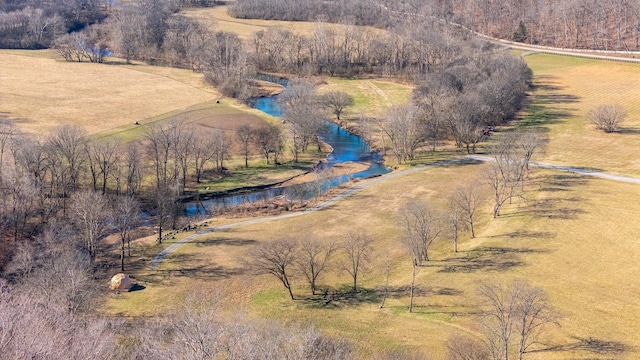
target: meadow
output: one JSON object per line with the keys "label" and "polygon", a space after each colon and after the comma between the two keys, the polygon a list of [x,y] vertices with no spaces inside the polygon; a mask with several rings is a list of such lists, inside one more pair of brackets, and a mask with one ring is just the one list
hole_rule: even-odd
{"label": "meadow", "polygon": [[[637,86],[640,81],[640,66],[630,63],[594,60],[574,57],[540,54],[533,54],[523,58],[534,72],[534,83],[536,88],[533,94],[533,102],[525,114],[522,124],[526,126],[540,126],[546,129],[551,140],[548,147],[546,161],[556,164],[587,168],[621,175],[640,176],[640,160],[637,155],[640,150],[640,99]],[[586,118],[587,113],[595,107],[603,104],[619,104],[624,107],[628,115],[619,132],[608,134],[597,130]]]}
{"label": "meadow", "polygon": [[146,119],[216,99],[218,95],[214,89],[206,85],[201,76],[197,79],[186,70],[164,68],[152,69],[144,65],[117,65],[109,66],[101,64],[64,62],[56,59],[54,54],[48,50],[36,51],[16,51],[2,50],[0,54],[0,94],[0,114],[17,120],[18,129],[30,133],[46,133],[63,124],[79,125],[91,134],[114,130],[119,127],[133,124],[136,120],[143,124]]}
{"label": "meadow", "polygon": [[[488,193],[478,215],[476,239],[463,235],[458,253],[453,253],[450,233],[442,236],[432,245],[432,259],[419,271],[415,313],[408,314],[408,288],[411,276],[410,258],[400,244],[399,208],[418,198],[441,210],[455,187],[479,179],[484,164],[462,164],[430,169],[378,183],[317,212],[298,217],[245,226],[210,234],[177,249],[155,271],[141,265],[133,276],[148,287],[143,291],[108,296],[103,310],[112,314],[145,316],[173,310],[195,292],[212,295],[224,310],[245,312],[248,316],[272,318],[287,323],[312,323],[328,334],[342,335],[354,343],[357,357],[364,358],[395,350],[422,353],[438,359],[445,357],[447,340],[454,333],[480,337],[481,332],[476,320],[477,286],[481,281],[507,281],[520,278],[544,289],[560,318],[557,326],[550,326],[527,359],[586,359],[637,358],[640,341],[640,314],[637,309],[640,281],[634,274],[640,255],[640,230],[634,225],[640,212],[640,195],[637,185],[550,170],[534,169],[521,198],[506,206],[501,216],[493,220]],[[534,70],[535,87],[520,120],[511,125],[544,129],[552,139],[545,154],[534,159],[637,177],[636,155],[639,135],[635,134],[640,106],[632,88],[640,66],[537,54],[524,58]],[[339,270],[339,255],[320,281],[322,288],[339,295],[328,302],[322,297],[312,296],[300,273],[293,277],[294,293],[298,299],[292,302],[281,284],[268,275],[256,276],[246,271],[247,255],[256,244],[287,238],[314,237],[328,241],[339,241],[353,231],[367,234],[374,239],[374,250],[359,293],[348,295],[349,276]],[[622,102],[630,115],[619,134],[601,134],[583,119],[591,107],[602,102]],[[386,275],[386,260],[390,260],[389,295],[384,308],[379,308]],[[209,226],[244,220],[240,218],[217,217],[209,220]],[[145,251],[151,256],[165,247],[148,243]],[[342,80],[329,80],[327,87],[342,86]],[[366,94],[361,96],[360,104],[367,103]],[[360,90],[351,90],[356,99]],[[361,83],[352,89],[363,89]]]}
{"label": "meadow", "polygon": [[[325,333],[344,336],[353,343],[359,359],[395,350],[423,353],[437,359],[445,357],[447,339],[452,335],[481,336],[476,320],[477,284],[483,281],[522,278],[544,289],[560,317],[558,326],[550,326],[527,359],[586,359],[637,358],[640,347],[639,279],[634,273],[640,257],[640,229],[635,226],[640,209],[640,194],[636,185],[549,170],[534,169],[521,198],[506,206],[498,219],[491,218],[491,203],[487,196],[478,214],[476,239],[463,234],[458,253],[453,253],[450,234],[443,234],[431,247],[432,260],[419,270],[414,314],[408,314],[408,288],[411,277],[411,263],[400,243],[398,210],[416,198],[442,210],[455,187],[478,180],[485,165],[471,163],[428,169],[368,187],[320,211],[293,218],[240,227],[209,234],[179,248],[156,269],[149,269],[148,261],[187,232],[157,245],[151,237],[134,241],[134,256],[128,270],[144,290],[121,294],[107,293],[101,308],[106,314],[122,316],[147,316],[176,311],[191,296],[211,297],[225,312],[243,312],[250,318],[275,318],[285,323],[313,323]],[[118,135],[127,141],[140,137],[142,128],[132,122],[151,123],[177,117],[199,126],[232,129],[242,123],[261,123],[274,120],[224,98],[202,81],[201,76],[188,71],[141,65],[103,65],[58,62],[48,51],[0,51],[0,115],[18,119],[18,128],[29,133],[45,133],[61,124],[79,124],[96,137]],[[512,127],[540,128],[551,137],[546,153],[534,160],[599,170],[629,176],[640,176],[640,99],[636,94],[640,76],[639,65],[538,54],[524,57],[534,72],[534,86],[529,103]],[[312,237],[337,242],[353,231],[369,234],[374,241],[374,250],[357,294],[349,294],[350,278],[339,270],[339,256],[334,257],[331,267],[320,279],[321,287],[336,295],[331,301],[311,294],[300,273],[293,277],[295,301],[291,301],[282,285],[267,275],[255,276],[246,270],[247,255],[256,244],[284,238]],[[380,80],[327,79],[321,91],[337,89],[350,93],[357,101],[344,118],[354,123],[361,115],[378,116],[391,106],[407,101],[411,87]],[[585,121],[585,113],[600,103],[621,103],[630,114],[619,133],[604,134]],[[276,22],[228,19],[219,8],[195,11],[191,16],[212,12],[220,30],[236,29],[243,38]],[[244,213],[207,219],[207,228],[241,221],[250,215]],[[385,283],[387,258],[390,264],[389,279],[390,296],[381,309],[381,294]],[[427,163],[459,154],[421,154],[419,163]],[[312,31],[314,23],[288,23],[275,26],[300,27],[300,31]],[[270,181],[283,174],[255,175],[255,182]],[[238,179],[229,179],[228,187],[236,186]]]}
{"label": "meadow", "polygon": [[[287,29],[297,33],[306,34],[312,33],[317,29],[318,24],[314,22],[300,21],[293,22],[273,20],[240,19],[234,18],[227,14],[227,6],[217,6],[213,8],[203,8],[187,9],[181,12],[186,16],[198,20],[214,30],[236,33],[242,40],[249,40],[256,32],[277,27]],[[338,24],[322,24],[325,26],[343,32],[347,26]],[[370,27],[365,28],[370,32],[376,33],[381,30]]]}

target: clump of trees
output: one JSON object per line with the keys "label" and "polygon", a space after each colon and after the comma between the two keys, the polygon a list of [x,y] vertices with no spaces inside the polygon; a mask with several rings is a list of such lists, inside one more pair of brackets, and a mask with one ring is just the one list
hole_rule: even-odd
{"label": "clump of trees", "polygon": [[541,343],[545,331],[552,325],[556,325],[559,317],[551,305],[543,289],[538,287],[532,286],[522,279],[517,279],[507,283],[495,281],[483,283],[477,287],[478,297],[477,307],[479,314],[479,321],[483,330],[482,341],[463,336],[454,336],[448,340],[448,359],[494,359],[507,360],[511,358],[523,359],[526,353],[532,350],[533,345]]}
{"label": "clump of trees", "polygon": [[229,10],[229,14],[234,17],[255,19],[297,21],[315,21],[320,18],[324,18],[328,22],[342,22],[347,21],[355,25],[367,25],[381,27],[387,27],[390,23],[392,14],[386,6],[370,0],[354,0],[346,2],[320,2],[309,0],[294,1],[290,0],[276,0],[272,1],[254,0],[241,0],[233,3]]}
{"label": "clump of trees", "polygon": [[[357,232],[353,232],[346,235],[340,242],[324,241],[312,238],[296,241],[289,239],[281,239],[259,244],[250,253],[247,268],[256,274],[268,274],[277,278],[288,292],[291,300],[295,299],[292,288],[292,274],[301,273],[309,284],[312,295],[317,295],[319,288],[318,279],[321,274],[325,272],[332,266],[337,269],[348,274],[352,280],[352,292],[358,292],[358,281],[366,270],[369,260],[369,256],[372,250],[372,240],[368,235]],[[336,261],[329,261],[337,256],[340,258]]]}
{"label": "clump of trees", "polygon": [[597,106],[588,112],[587,117],[590,122],[595,125],[597,129],[601,130],[608,133],[615,132],[619,129],[620,124],[626,119],[627,115],[626,110],[619,104],[614,104],[612,105],[601,105]]}
{"label": "clump of trees", "polygon": [[40,49],[49,47],[56,38],[69,32],[76,31],[102,20],[107,16],[101,0],[76,0],[72,1],[58,0],[51,1],[21,0],[5,0],[0,3],[0,48],[13,48]]}
{"label": "clump of trees", "polygon": [[299,153],[305,152],[310,144],[318,142],[317,135],[318,131],[324,126],[325,119],[319,96],[314,84],[305,80],[296,80],[290,81],[285,91],[279,95],[278,100],[284,109],[283,120],[289,131],[292,142],[293,158],[294,162],[298,161]]}
{"label": "clump of trees", "polygon": [[468,153],[475,153],[477,144],[486,136],[483,131],[486,127],[505,123],[520,107],[527,91],[531,77],[531,71],[522,60],[503,54],[489,52],[480,55],[484,62],[480,63],[467,59],[453,67],[425,75],[418,83],[412,95],[412,104],[393,107],[380,123],[380,127],[390,141],[390,148],[398,163],[413,160],[418,149],[429,145],[434,152],[439,141],[447,139],[453,140],[457,147],[464,147]]}
{"label": "clump of trees", "polygon": [[547,141],[545,134],[535,131],[515,131],[502,137],[500,141],[492,150],[494,161],[490,162],[488,170],[484,174],[484,180],[489,185],[494,201],[494,207],[493,214],[494,218],[500,215],[501,208],[507,201],[511,202],[513,198],[519,196],[520,191],[524,190],[524,182],[526,181],[529,170],[529,164],[533,155],[538,152],[542,152]]}

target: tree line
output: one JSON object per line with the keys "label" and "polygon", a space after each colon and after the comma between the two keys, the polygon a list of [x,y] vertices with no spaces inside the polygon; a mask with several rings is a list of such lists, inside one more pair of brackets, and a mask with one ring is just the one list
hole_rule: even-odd
{"label": "tree line", "polygon": [[344,2],[323,2],[284,0],[275,1],[253,0],[238,0],[230,9],[230,14],[236,17],[245,18],[309,21],[323,20],[335,23],[365,25],[387,28],[396,26],[398,22],[413,18],[428,21],[433,18],[464,25],[480,33],[499,38],[540,45],[571,48],[609,50],[638,51],[640,47],[640,6],[637,1],[621,0],[569,0],[500,1],[488,0],[443,0],[427,2],[415,1],[389,1],[367,0]]}
{"label": "tree line", "polygon": [[0,4],[0,48],[7,48],[36,49],[48,48],[56,38],[66,33],[79,30],[91,24],[102,21],[107,15],[107,8],[103,0],[53,0],[49,1],[27,0],[2,0]]}
{"label": "tree line", "polygon": [[452,0],[445,0],[424,5],[424,11],[455,22],[463,24],[481,33],[500,38],[533,44],[558,47],[586,49],[635,51],[640,50],[640,2],[624,0],[605,0],[601,1],[585,0],[536,0],[532,1]]}

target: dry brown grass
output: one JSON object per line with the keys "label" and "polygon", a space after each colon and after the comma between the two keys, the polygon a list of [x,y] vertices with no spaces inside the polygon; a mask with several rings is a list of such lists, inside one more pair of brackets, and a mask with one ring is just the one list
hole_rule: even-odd
{"label": "dry brown grass", "polygon": [[[528,355],[530,359],[607,358],[634,358],[640,342],[635,335],[640,332],[640,317],[637,310],[640,280],[634,273],[640,251],[637,228],[632,225],[640,212],[640,194],[634,185],[556,172],[539,170],[531,181],[525,194],[526,201],[520,200],[507,207],[497,220],[490,219],[490,203],[484,202],[478,224],[478,237],[473,240],[464,237],[458,254],[454,254],[448,236],[438,240],[432,251],[433,259],[418,275],[419,294],[415,314],[408,314],[406,288],[410,279],[410,264],[398,241],[397,211],[406,202],[419,198],[441,208],[455,186],[478,176],[481,166],[467,165],[427,170],[381,183],[361,191],[325,210],[295,218],[236,228],[206,236],[194,243],[181,247],[155,272],[144,270],[150,281],[146,290],[111,299],[108,304],[109,311],[132,314],[156,313],[157,309],[170,309],[196,287],[224,293],[227,300],[257,316],[276,318],[286,322],[314,323],[328,333],[344,335],[355,342],[358,353],[364,357],[394,348],[417,349],[438,358],[444,357],[446,338],[451,334],[479,334],[472,315],[477,282],[490,279],[526,278],[534,285],[543,287],[561,316],[561,328],[554,328],[545,336],[545,344],[556,349]],[[325,306],[321,300],[312,300],[302,278],[296,276],[294,292],[303,300],[291,302],[279,283],[267,276],[254,277],[243,270],[245,256],[254,244],[284,237],[297,239],[311,237],[338,240],[351,230],[370,234],[376,242],[372,265],[360,284],[368,291],[355,298],[341,298]],[[380,299],[372,291],[384,285],[384,261],[388,256],[392,262],[390,285],[393,290],[384,310],[378,308]],[[348,277],[334,266],[320,281],[337,291],[349,285]]]}
{"label": "dry brown grass", "polygon": [[114,65],[64,62],[56,60],[49,51],[38,51],[34,52],[1,50],[0,58],[0,114],[16,120],[20,130],[32,133],[45,133],[62,124],[72,124],[82,126],[90,133],[103,132],[149,118],[204,102],[210,101],[218,97],[216,91],[205,84],[201,74],[195,74],[190,71],[141,65]]}
{"label": "dry brown grass", "polygon": [[[278,27],[287,29],[300,34],[312,34],[318,25],[314,22],[298,21],[294,22],[271,20],[237,19],[232,17],[227,14],[227,6],[218,6],[213,8],[203,8],[187,9],[182,12],[185,16],[196,19],[209,26],[209,28],[216,30],[236,33],[240,38],[247,39],[251,38],[256,32],[273,27]],[[332,28],[342,32],[346,25],[333,24],[324,24],[324,26]],[[374,33],[380,32],[381,30],[369,27],[366,27],[367,30]]]}
{"label": "dry brown grass", "polygon": [[[534,70],[534,79],[538,89],[534,94],[538,99],[534,101],[535,109],[526,118],[536,125],[548,128],[551,141],[549,145],[547,161],[557,164],[598,169],[608,172],[634,176],[640,176],[640,159],[637,155],[640,150],[640,99],[637,86],[640,82],[640,64],[593,60],[562,56],[535,54],[525,58],[530,67]],[[600,104],[621,104],[628,113],[627,121],[622,123],[620,132],[615,133],[605,133],[596,129],[587,119],[585,114]]]}

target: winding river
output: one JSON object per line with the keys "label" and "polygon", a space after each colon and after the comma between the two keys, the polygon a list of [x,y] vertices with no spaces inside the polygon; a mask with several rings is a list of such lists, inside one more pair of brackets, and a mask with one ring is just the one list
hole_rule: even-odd
{"label": "winding river", "polygon": [[[363,178],[387,173],[391,170],[385,166],[377,153],[372,153],[368,144],[362,139],[331,122],[327,122],[318,135],[320,139],[331,146],[333,150],[327,157],[328,167],[339,163],[350,162],[369,163],[368,169],[354,174],[340,176],[329,179],[323,190],[325,191],[356,178]],[[294,188],[305,184],[285,187],[277,187],[243,194],[224,196],[197,202],[185,203],[185,212],[187,216],[191,216],[208,213],[211,208],[221,208],[240,205],[244,203],[251,203],[269,199],[286,194],[288,192],[300,194],[306,190]],[[271,115],[278,117],[282,115],[282,109],[279,107],[276,94],[275,96],[257,98],[253,107]],[[271,79],[264,79],[269,81],[278,82]],[[305,196],[312,198],[311,193]]]}

